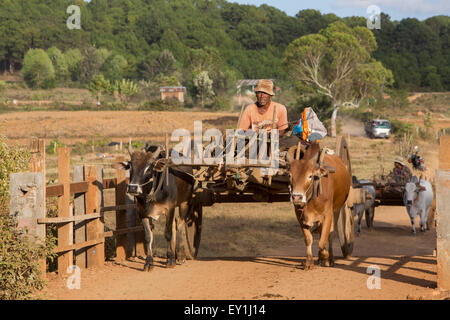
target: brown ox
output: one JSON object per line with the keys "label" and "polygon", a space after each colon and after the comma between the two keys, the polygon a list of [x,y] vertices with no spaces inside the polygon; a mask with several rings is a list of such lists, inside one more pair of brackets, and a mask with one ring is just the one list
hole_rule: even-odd
{"label": "brown ox", "polygon": [[[144,270],[150,271],[154,268],[152,247],[153,237],[154,221],[158,220],[161,214],[166,215],[165,237],[167,241],[167,268],[175,267],[176,261],[183,263],[185,259],[185,246],[184,239],[180,239],[180,250],[176,251],[177,247],[176,230],[184,230],[184,224],[189,212],[189,206],[191,202],[193,189],[192,168],[188,167],[182,167],[158,170],[158,167],[164,165],[164,152],[161,147],[156,148],[155,146],[147,147],[145,151],[133,151],[129,149],[131,160],[127,162],[123,162],[117,167],[121,169],[130,170],[130,182],[127,187],[127,193],[134,196],[136,200],[137,211],[142,221],[145,233],[145,250],[147,255]],[[179,219],[175,219],[175,208],[179,207]]]}
{"label": "brown ox", "polygon": [[[293,154],[296,147],[292,147],[288,152],[287,159],[289,164],[291,195],[291,199],[294,205],[296,216],[303,232],[307,249],[307,258],[305,266],[305,270],[312,269],[314,264],[312,252],[312,245],[313,239],[312,232],[315,226],[320,234],[319,247],[319,263],[323,266],[333,266],[334,264],[332,245],[332,240],[334,236],[334,231],[341,209],[345,202],[348,196],[351,182],[351,178],[346,167],[339,156],[321,153],[319,145],[314,143],[302,153],[300,160],[294,159]],[[327,240],[329,243],[329,251],[326,250]]]}

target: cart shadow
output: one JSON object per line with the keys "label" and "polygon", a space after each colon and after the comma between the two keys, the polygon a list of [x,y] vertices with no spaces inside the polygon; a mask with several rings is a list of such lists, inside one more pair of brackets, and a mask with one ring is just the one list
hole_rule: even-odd
{"label": "cart shadow", "polygon": [[[408,256],[396,257],[358,257],[348,265],[348,260],[342,259],[336,259],[335,268],[365,274],[369,276],[373,274],[373,272],[369,272],[369,266],[375,266],[379,267],[381,271],[380,275],[382,280],[389,280],[408,284],[425,288],[436,288],[438,282],[422,278],[425,275],[437,276],[437,272],[429,270],[435,268],[436,264],[437,264],[435,259],[427,259],[423,257],[412,257]],[[378,263],[380,262],[373,263],[373,259],[377,259],[375,258],[394,260],[394,263]],[[406,270],[418,273],[417,276],[406,275],[399,273]],[[406,265],[409,263],[419,263],[421,267],[411,267]]]}
{"label": "cart shadow", "polygon": [[[380,268],[381,272],[381,280],[390,280],[420,287],[433,289],[437,287],[436,281],[425,279],[422,277],[425,275],[436,277],[438,273],[429,269],[434,269],[436,265],[436,261],[434,258],[401,256],[400,257],[390,256],[373,256],[369,257],[351,257],[347,260],[342,257],[335,257],[335,264],[333,268],[364,274],[368,277],[374,273],[368,273],[368,267],[374,265]],[[282,257],[272,256],[270,257],[229,257],[207,258],[199,258],[198,261],[232,261],[249,262],[275,266],[289,268],[303,272],[312,272],[310,271],[304,271],[304,266],[306,261],[306,257]],[[318,265],[317,256],[315,256],[314,265],[314,270],[318,270],[322,268],[327,268]],[[387,263],[373,262],[374,259],[389,260],[393,263]],[[400,272],[411,271],[418,275],[413,276],[400,273]],[[419,263],[420,267],[414,267],[408,266],[408,263]]]}
{"label": "cart shadow", "polygon": [[[138,257],[133,257],[133,259],[129,259],[121,261],[116,261],[114,260],[110,262],[114,265],[122,267],[133,270],[139,271],[143,271],[144,269],[145,262],[145,258],[141,256],[136,256]],[[154,263],[153,265],[155,269],[167,269],[167,264],[166,259],[158,258],[159,257],[154,257]]]}

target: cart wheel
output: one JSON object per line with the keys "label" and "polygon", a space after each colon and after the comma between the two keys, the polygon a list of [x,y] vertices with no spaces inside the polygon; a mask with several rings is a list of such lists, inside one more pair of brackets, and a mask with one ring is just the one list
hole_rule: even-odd
{"label": "cart wheel", "polygon": [[344,137],[340,135],[337,139],[336,148],[336,152],[338,156],[342,159],[350,175],[351,178],[352,176],[351,164],[348,147],[347,143]]}
{"label": "cart wheel", "polygon": [[339,240],[341,246],[341,250],[344,258],[351,256],[353,249],[353,244],[355,236],[355,232],[354,219],[353,215],[350,209],[349,209],[346,204],[341,208],[339,217],[337,223],[337,232]]}
{"label": "cart wheel", "polygon": [[[345,203],[341,209],[337,223],[337,232],[341,247],[344,258],[348,257],[352,254],[353,248],[353,244],[355,236],[354,223],[354,217],[351,211]],[[348,147],[347,143],[344,137],[340,136],[337,140],[336,149],[337,154],[343,161],[349,173],[350,177],[352,176],[351,165]],[[350,183],[351,186],[351,180]]]}
{"label": "cart wheel", "polygon": [[201,204],[193,204],[190,209],[185,226],[187,228],[185,229],[187,250],[186,255],[188,259],[194,260],[197,256],[200,244],[201,236],[202,214],[202,208]]}

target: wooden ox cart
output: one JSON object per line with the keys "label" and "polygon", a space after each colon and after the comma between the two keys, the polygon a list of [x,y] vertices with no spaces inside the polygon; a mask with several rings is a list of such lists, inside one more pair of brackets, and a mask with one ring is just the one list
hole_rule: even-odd
{"label": "wooden ox cart", "polygon": [[[404,206],[403,198],[404,188],[407,182],[404,176],[394,176],[391,174],[387,176],[382,174],[378,176],[374,175],[373,179],[368,182],[361,183],[357,181],[353,180],[352,188],[357,189],[361,188],[365,186],[372,186],[375,191],[375,200],[373,203],[373,210],[379,206]],[[368,227],[373,227],[374,214],[369,218],[368,214],[366,217],[366,223]]]}
{"label": "wooden ox cart", "polygon": [[[187,254],[188,258],[194,259],[197,255],[200,245],[202,225],[202,207],[211,206],[216,203],[281,202],[290,202],[289,177],[285,156],[286,152],[280,152],[279,167],[275,175],[270,176],[261,174],[259,169],[268,167],[268,166],[245,163],[240,165],[214,164],[191,164],[195,183],[193,199],[187,221],[185,233],[186,233]],[[338,235],[344,257],[351,255],[353,249],[354,231],[354,219],[348,207],[344,204],[337,227]],[[347,143],[343,137],[339,137],[337,141],[336,152],[343,160],[351,174],[351,166]],[[168,160],[160,170],[165,170],[169,167],[178,167],[168,158]],[[166,151],[169,145],[166,137]]]}

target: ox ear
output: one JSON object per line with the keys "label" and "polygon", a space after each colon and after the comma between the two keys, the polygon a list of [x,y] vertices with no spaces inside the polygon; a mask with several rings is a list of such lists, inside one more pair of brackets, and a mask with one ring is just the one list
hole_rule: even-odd
{"label": "ox ear", "polygon": [[125,170],[129,170],[131,167],[131,162],[127,161],[128,162],[122,162],[116,163],[112,166],[114,169]]}
{"label": "ox ear", "polygon": [[418,186],[418,192],[422,192],[426,190],[426,188],[422,186]]}

